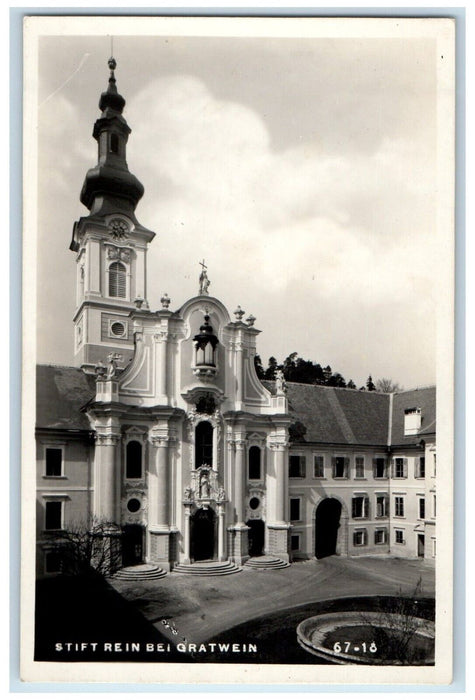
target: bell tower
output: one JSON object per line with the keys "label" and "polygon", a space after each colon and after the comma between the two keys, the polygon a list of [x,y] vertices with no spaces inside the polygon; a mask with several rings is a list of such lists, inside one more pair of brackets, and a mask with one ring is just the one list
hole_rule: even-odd
{"label": "bell tower", "polygon": [[101,94],[99,105],[101,114],[94,124],[93,135],[98,144],[98,163],[87,172],[79,199],[89,209],[89,214],[75,221],[70,249],[76,253],[77,279],[74,344],[76,363],[89,373],[94,372],[95,366],[106,359],[109,352],[118,353],[122,356],[119,366],[126,366],[133,355],[133,336],[129,313],[134,308],[148,308],[146,285],[146,255],[148,246],[156,234],[140,225],[135,215],[135,209],[144,192],[143,184],[129,171],[126,160],[126,147],[131,130],[122,114],[126,100],[118,93],[115,78],[116,60],[111,57],[108,62],[110,73],[107,90]]}

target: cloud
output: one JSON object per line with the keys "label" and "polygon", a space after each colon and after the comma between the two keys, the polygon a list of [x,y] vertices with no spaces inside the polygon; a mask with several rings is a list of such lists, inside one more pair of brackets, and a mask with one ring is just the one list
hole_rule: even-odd
{"label": "cloud", "polygon": [[[332,349],[345,347],[347,333],[362,331],[355,318],[365,318],[364,362],[371,368],[379,362],[381,327],[390,339],[390,328],[384,319],[397,318],[399,339],[411,333],[412,363],[425,377],[432,331],[417,326],[425,316],[433,314],[433,159],[429,142],[410,134],[383,138],[372,152],[364,154],[356,148],[327,151],[315,138],[274,150],[264,115],[239,102],[216,97],[203,81],[192,75],[171,75],[150,81],[128,103],[125,115],[133,130],[128,145],[128,167],[145,184],[145,195],[137,210],[139,221],[159,234],[149,250],[149,299],[154,308],[164,290],[171,294],[174,307],[197,292],[198,260],[205,256],[212,285],[210,290],[232,309],[238,302],[258,316],[259,326],[266,330],[262,356],[297,350],[319,361],[318,348],[334,366],[343,371],[332,355],[344,364],[344,353]],[[68,190],[78,193],[86,170],[96,162],[95,144],[90,137],[91,124],[78,122],[76,108],[64,95],[57,95],[41,109],[42,163],[54,163],[54,182],[42,183],[43,209]],[[309,338],[305,312],[315,319],[320,330],[327,326],[323,345]],[[400,343],[386,349],[395,367],[402,368]],[[287,349],[283,344],[279,318],[286,318],[286,332],[294,324]],[[330,308],[339,315],[337,320],[328,320]],[[392,374],[390,362],[383,374]],[[356,363],[350,369],[352,376],[357,373]]]}

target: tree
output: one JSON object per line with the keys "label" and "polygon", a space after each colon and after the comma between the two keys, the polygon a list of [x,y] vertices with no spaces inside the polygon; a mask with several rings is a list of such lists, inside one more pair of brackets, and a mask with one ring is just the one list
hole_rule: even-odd
{"label": "tree", "polygon": [[105,576],[109,576],[119,569],[122,565],[121,528],[116,524],[94,519],[89,523],[82,521],[68,523],[65,529],[51,534],[51,538],[48,544],[48,551],[56,553],[61,561],[61,572],[68,575],[75,575],[88,574],[94,571]]}
{"label": "tree", "polygon": [[398,383],[389,378],[381,378],[376,381],[376,391],[383,393],[392,393],[402,391],[403,387]]}
{"label": "tree", "polygon": [[356,386],[352,379],[350,379],[347,384],[347,388],[354,389],[356,389]]}
{"label": "tree", "polygon": [[264,379],[265,377],[265,372],[260,355],[256,354],[254,358],[254,366],[256,370],[257,377],[260,379]]}
{"label": "tree", "polygon": [[366,387],[367,391],[376,391],[376,387],[373,382],[371,375],[370,374],[366,382]]}
{"label": "tree", "polygon": [[265,379],[270,380],[275,380],[275,378],[276,372],[279,367],[277,361],[275,357],[271,356],[268,361],[268,366],[266,370],[265,371]]}

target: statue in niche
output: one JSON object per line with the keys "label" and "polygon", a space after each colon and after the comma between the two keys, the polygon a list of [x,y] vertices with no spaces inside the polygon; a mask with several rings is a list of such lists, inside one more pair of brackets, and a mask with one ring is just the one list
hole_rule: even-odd
{"label": "statue in niche", "polygon": [[200,498],[210,498],[211,489],[208,470],[203,470],[200,475]]}
{"label": "statue in niche", "polygon": [[189,486],[184,488],[184,500],[188,501],[192,501],[193,499],[193,489]]}

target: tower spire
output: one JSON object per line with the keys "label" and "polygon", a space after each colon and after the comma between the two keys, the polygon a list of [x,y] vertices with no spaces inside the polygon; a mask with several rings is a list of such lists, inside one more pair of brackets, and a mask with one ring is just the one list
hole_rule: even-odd
{"label": "tower spire", "polygon": [[93,135],[99,146],[98,164],[87,172],[80,196],[81,201],[94,215],[105,215],[120,210],[132,217],[136,206],[144,192],[143,186],[137,178],[129,172],[126,160],[126,145],[131,131],[122,113],[127,101],[118,93],[115,74],[117,63],[113,55],[107,60],[110,72],[107,89],[101,93],[99,104],[101,115],[94,124]]}

